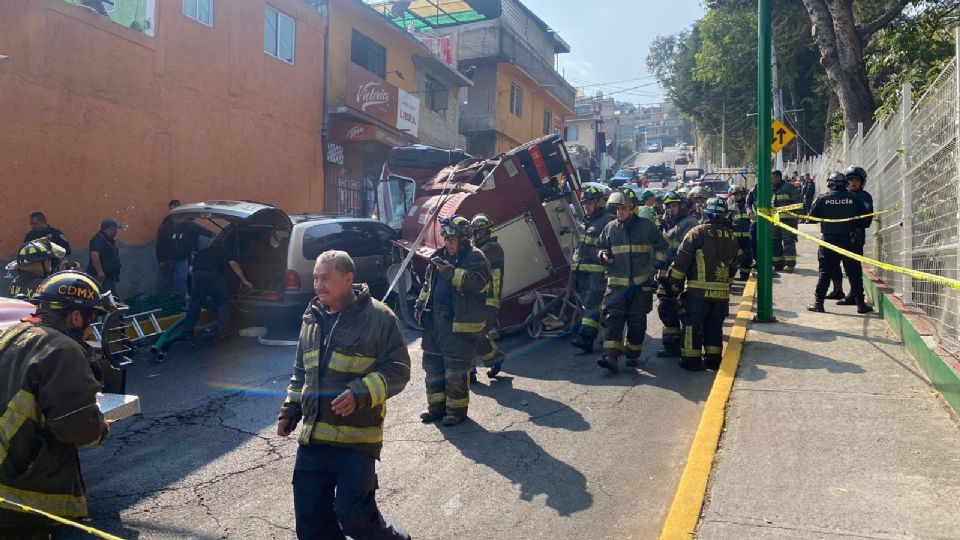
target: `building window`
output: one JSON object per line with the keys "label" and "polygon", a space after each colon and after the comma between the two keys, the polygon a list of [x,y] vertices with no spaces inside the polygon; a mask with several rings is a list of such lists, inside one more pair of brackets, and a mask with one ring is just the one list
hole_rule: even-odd
{"label": "building window", "polygon": [[358,31],[352,30],[351,55],[351,61],[355,64],[362,67],[384,79],[386,78],[386,48]]}
{"label": "building window", "polygon": [[213,0],[183,0],[183,14],[187,17],[208,26],[213,26]]}
{"label": "building window", "polygon": [[264,52],[289,63],[294,63],[295,49],[295,20],[287,15],[268,5],[265,9],[264,30]]}
{"label": "building window", "polygon": [[575,142],[579,140],[579,126],[575,125],[569,125],[571,126],[566,126],[564,140],[567,142]]}
{"label": "building window", "polygon": [[517,84],[511,84],[510,105],[510,112],[521,119],[523,116],[523,91]]}
{"label": "building window", "polygon": [[545,108],[543,115],[543,134],[546,135],[553,133],[553,114],[550,110]]}
{"label": "building window", "polygon": [[425,77],[424,95],[425,104],[428,109],[438,113],[445,112],[448,108],[448,102],[449,100],[447,87],[442,83],[427,73]]}

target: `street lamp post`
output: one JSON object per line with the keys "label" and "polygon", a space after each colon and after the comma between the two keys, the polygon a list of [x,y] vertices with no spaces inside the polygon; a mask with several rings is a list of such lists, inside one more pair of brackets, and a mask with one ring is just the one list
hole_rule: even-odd
{"label": "street lamp post", "polygon": [[[757,212],[769,212],[772,200],[772,193],[770,180],[771,168],[771,146],[772,142],[771,113],[772,92],[771,85],[771,0],[758,0],[758,29],[757,130],[758,137],[757,156],[757,195],[755,204]],[[757,307],[756,320],[760,322],[775,322],[773,311],[772,282],[772,224],[758,215],[757,220]]]}
{"label": "street lamp post", "polygon": [[621,121],[620,119],[621,111],[617,110],[614,113],[616,121],[616,128],[614,150],[614,155],[616,163],[618,166],[618,168],[622,168],[621,156],[620,147],[622,139],[621,128]]}

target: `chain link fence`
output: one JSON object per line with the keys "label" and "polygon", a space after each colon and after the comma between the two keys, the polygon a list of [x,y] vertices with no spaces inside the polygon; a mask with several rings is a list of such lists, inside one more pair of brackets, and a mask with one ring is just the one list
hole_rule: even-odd
{"label": "chain link fence", "polygon": [[[868,236],[865,255],[884,263],[954,279],[960,279],[960,231],[957,226],[960,221],[960,149],[957,144],[960,127],[957,66],[954,61],[914,104],[909,85],[904,85],[901,109],[896,114],[877,123],[865,134],[860,131],[852,140],[834,144],[824,154],[801,163],[798,168],[815,175],[818,192],[827,191],[826,182],[830,175],[852,165],[859,165],[868,172],[867,190],[873,195],[875,211],[890,211],[876,218]],[[960,290],[914,278],[903,273],[889,270],[874,269],[883,281],[908,305],[917,309],[934,327],[942,347],[956,355],[960,355]]]}

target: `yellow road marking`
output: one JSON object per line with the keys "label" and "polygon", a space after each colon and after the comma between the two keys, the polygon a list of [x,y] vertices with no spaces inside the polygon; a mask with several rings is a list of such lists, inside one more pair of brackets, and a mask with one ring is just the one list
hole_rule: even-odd
{"label": "yellow road marking", "polygon": [[689,539],[694,536],[698,522],[715,456],[725,419],[725,410],[731,392],[747,331],[747,325],[751,317],[756,289],[756,278],[752,277],[745,286],[741,303],[723,355],[721,365],[706,403],[676,493],[660,535],[661,540]]}

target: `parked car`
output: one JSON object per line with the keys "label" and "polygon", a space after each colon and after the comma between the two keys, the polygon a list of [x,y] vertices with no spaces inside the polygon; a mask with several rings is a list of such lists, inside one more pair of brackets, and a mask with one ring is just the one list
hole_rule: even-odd
{"label": "parked car", "polygon": [[[308,214],[289,215],[274,206],[244,201],[208,201],[201,203],[183,205],[169,214],[191,219],[218,232],[212,242],[223,244],[243,269],[247,279],[254,285],[254,292],[246,291],[234,301],[234,306],[238,324],[288,329],[297,325],[307,304],[313,296],[312,273],[316,258],[322,252],[333,249],[346,251],[353,257],[356,267],[355,282],[368,284],[375,296],[383,294],[388,286],[386,272],[393,261],[393,241],[398,234],[385,224],[372,219]],[[232,273],[227,273],[232,292],[240,288]]]}
{"label": "parked car", "polygon": [[683,152],[679,152],[675,154],[675,158],[674,163],[677,165],[687,165],[689,162],[687,153]]}
{"label": "parked car", "polygon": [[652,143],[654,144],[649,144],[647,148],[647,152],[652,153],[659,152],[663,149],[662,148],[659,143]]}
{"label": "parked car", "polygon": [[609,182],[609,186],[612,188],[618,188],[624,184],[634,182],[637,177],[637,172],[633,170],[622,169],[613,176]]}
{"label": "parked car", "polygon": [[658,180],[673,178],[676,174],[676,170],[671,166],[665,163],[663,164],[651,165],[646,169],[645,174],[648,179]]}

